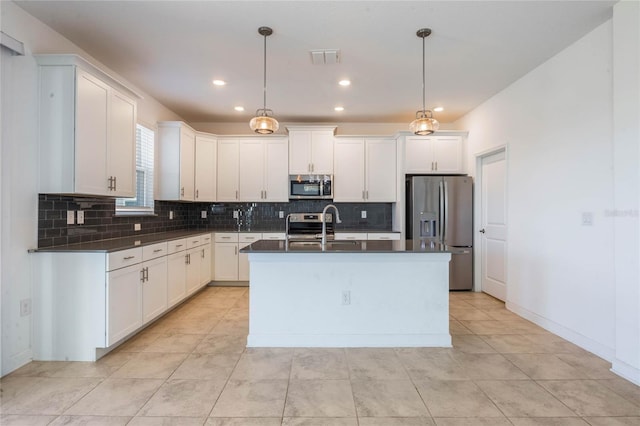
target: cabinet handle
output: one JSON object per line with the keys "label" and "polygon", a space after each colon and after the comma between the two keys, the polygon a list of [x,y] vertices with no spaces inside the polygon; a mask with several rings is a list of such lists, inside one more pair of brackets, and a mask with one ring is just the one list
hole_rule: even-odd
{"label": "cabinet handle", "polygon": [[201,258],[203,258],[204,260],[205,256],[205,251],[203,248],[201,251]]}
{"label": "cabinet handle", "polygon": [[182,187],[181,190],[181,196],[184,196],[184,191],[185,193],[184,188],[185,187]]}
{"label": "cabinet handle", "polygon": [[124,260],[130,260],[135,258],[135,256],[127,256],[122,259]]}
{"label": "cabinet handle", "polygon": [[190,254],[186,254],[185,257],[185,264],[189,265],[190,263]]}
{"label": "cabinet handle", "polygon": [[223,239],[230,239],[230,237],[228,236],[223,236],[219,238]]}
{"label": "cabinet handle", "polygon": [[310,173],[312,169],[311,168],[311,163],[308,163],[308,170]]}
{"label": "cabinet handle", "polygon": [[148,281],[149,279],[149,268],[148,267],[144,268],[145,270],[145,281]]}
{"label": "cabinet handle", "polygon": [[113,176],[110,176],[108,179],[109,184],[107,189],[111,191],[114,190],[114,180]]}
{"label": "cabinet handle", "polygon": [[238,250],[237,246],[235,247],[234,248],[234,254],[237,255],[238,254]]}
{"label": "cabinet handle", "polygon": [[145,269],[144,268],[140,271],[141,275],[140,280],[143,284],[145,281]]}
{"label": "cabinet handle", "polygon": [[311,171],[314,172],[315,165],[313,164],[315,163],[311,163]]}
{"label": "cabinet handle", "polygon": [[362,198],[364,201],[365,197],[365,192],[363,189],[362,194]]}
{"label": "cabinet handle", "polygon": [[199,191],[197,188],[196,191],[195,197],[198,198],[199,198]]}
{"label": "cabinet handle", "polygon": [[179,248],[183,246],[183,244],[179,244],[174,247]]}
{"label": "cabinet handle", "polygon": [[366,192],[366,199],[368,200],[369,199],[368,190],[364,191]]}
{"label": "cabinet handle", "polygon": [[235,198],[237,201],[238,198],[238,194],[239,196],[238,191],[237,189],[235,192]]}
{"label": "cabinet handle", "polygon": [[153,252],[154,253],[162,252],[164,250],[162,249],[154,249]]}
{"label": "cabinet handle", "polygon": [[438,163],[436,160],[435,165],[435,169],[437,172],[438,168]]}
{"label": "cabinet handle", "polygon": [[114,179],[113,177],[114,181],[113,190],[116,191],[117,191],[117,177],[114,176]]}

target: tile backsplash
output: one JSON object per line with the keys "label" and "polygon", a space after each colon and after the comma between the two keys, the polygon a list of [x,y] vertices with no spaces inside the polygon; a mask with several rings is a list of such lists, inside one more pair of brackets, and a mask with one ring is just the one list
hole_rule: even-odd
{"label": "tile backsplash", "polygon": [[[285,203],[187,203],[160,201],[155,201],[155,216],[115,216],[115,199],[40,194],[38,210],[38,244],[40,248],[152,233],[191,229],[199,229],[233,231],[285,231],[285,219],[278,218],[281,210],[284,216],[294,212],[320,212],[330,202],[325,200],[298,200]],[[392,203],[336,203],[343,223],[336,225],[336,230],[372,230],[389,231],[392,226]],[[68,210],[75,211],[80,210],[84,211],[85,219],[83,225],[67,225],[66,216]],[[239,219],[233,218],[233,210],[239,210]],[[141,224],[141,231],[135,231],[133,224]],[[367,212],[365,220],[360,217],[363,210]],[[174,219],[169,219],[169,211],[174,211]],[[206,219],[201,218],[202,211],[206,211]]]}

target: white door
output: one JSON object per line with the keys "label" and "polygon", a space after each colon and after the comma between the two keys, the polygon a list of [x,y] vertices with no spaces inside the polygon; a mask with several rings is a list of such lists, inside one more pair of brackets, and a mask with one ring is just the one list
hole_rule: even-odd
{"label": "white door", "polygon": [[134,197],[136,193],[136,141],[135,137],[136,129],[136,102],[117,92],[113,91],[111,97],[107,150],[107,167],[108,175],[115,178],[113,183],[114,191],[108,195],[116,195],[120,197]]}
{"label": "white door", "polygon": [[207,285],[211,281],[212,275],[212,271],[211,267],[212,263],[211,258],[211,244],[207,243],[206,245],[199,247],[199,256],[201,257],[200,270],[200,286]]}
{"label": "white door", "polygon": [[434,172],[439,173],[463,173],[462,160],[462,138],[459,136],[449,136],[447,137],[439,137],[433,138],[433,148]]}
{"label": "white door", "polygon": [[291,131],[289,134],[289,174],[306,174],[311,172],[311,131]]}
{"label": "white door", "polygon": [[214,279],[217,281],[238,281],[238,243],[216,243],[214,253]]}
{"label": "white door", "polygon": [[274,202],[288,202],[288,176],[287,172],[288,154],[288,145],[286,139],[268,140],[265,143],[265,171],[264,182],[265,196],[264,200]]}
{"label": "white door", "polygon": [[180,200],[193,201],[195,197],[195,134],[185,127],[182,127],[180,133],[180,183],[181,189],[180,196]]}
{"label": "white door", "polygon": [[507,231],[507,216],[506,212],[507,200],[506,187],[507,183],[505,150],[481,158],[480,168],[480,222],[481,266],[481,290],[503,301],[506,299]]}
{"label": "white door", "polygon": [[239,195],[238,190],[239,168],[239,142],[235,140],[218,139],[217,178],[217,201],[237,201]]}
{"label": "white door", "polygon": [[142,274],[142,266],[138,264],[113,271],[107,272],[107,322],[108,326],[107,335],[107,343],[109,346],[131,333],[142,325],[142,284],[141,280]]}
{"label": "white door", "polygon": [[334,173],[334,167],[333,163],[334,159],[334,140],[333,131],[314,131],[311,136],[312,140],[311,149],[311,172],[315,174],[327,174],[329,175]]}
{"label": "white door", "polygon": [[239,183],[239,197],[240,201],[250,201],[248,202],[263,201],[264,187],[263,183],[264,179],[264,141],[260,139],[251,139],[249,140],[241,140],[239,147],[239,158],[242,160],[240,164]]}
{"label": "white door", "polygon": [[365,147],[363,139],[338,139],[335,144],[334,180],[333,184],[334,196],[334,201],[339,202],[361,202],[365,200]]}
{"label": "white door", "polygon": [[196,135],[195,178],[195,201],[210,202],[216,201],[216,166],[217,142],[215,138],[200,135]]}
{"label": "white door", "polygon": [[186,251],[182,251],[168,256],[167,259],[167,304],[169,308],[181,301],[186,295]]}
{"label": "white door", "polygon": [[365,196],[367,202],[396,202],[396,143],[395,139],[386,139],[382,140],[366,140],[366,191]]}
{"label": "white door", "polygon": [[143,263],[145,280],[142,284],[143,322],[145,324],[149,322],[164,312],[167,308],[167,258],[165,256]]}
{"label": "white door", "polygon": [[198,247],[190,249],[187,253],[186,264],[186,291],[187,295],[189,295],[196,291],[200,286],[200,276],[202,259],[201,254],[201,249]]}

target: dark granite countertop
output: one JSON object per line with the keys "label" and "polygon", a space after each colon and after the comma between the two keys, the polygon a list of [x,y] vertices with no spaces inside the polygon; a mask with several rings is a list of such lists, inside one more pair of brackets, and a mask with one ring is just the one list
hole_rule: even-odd
{"label": "dark granite countertop", "polygon": [[240,250],[243,253],[261,253],[265,254],[272,253],[368,253],[451,253],[445,246],[436,243],[432,245],[418,241],[408,240],[383,240],[367,241],[337,240],[331,241],[323,248],[321,244],[315,241],[303,242],[298,241],[292,242],[268,240],[260,240]]}

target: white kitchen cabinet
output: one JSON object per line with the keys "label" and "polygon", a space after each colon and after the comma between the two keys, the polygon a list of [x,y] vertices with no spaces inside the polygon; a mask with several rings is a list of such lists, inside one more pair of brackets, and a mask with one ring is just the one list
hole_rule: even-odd
{"label": "white kitchen cabinet", "polygon": [[135,197],[135,135],[137,94],[77,55],[35,55],[39,65],[39,113],[40,193],[56,193],[124,197]]}
{"label": "white kitchen cabinet", "polygon": [[239,201],[239,174],[240,170],[239,143],[237,139],[218,138],[217,147],[217,201]]}
{"label": "white kitchen cabinet", "polygon": [[[248,254],[239,252],[238,267],[238,280],[243,281],[249,281],[250,279],[249,267]],[[239,238],[238,251],[251,244],[256,241],[260,240],[262,237],[262,233],[240,233]]]}
{"label": "white kitchen cabinet", "polygon": [[134,265],[106,273],[107,275],[107,346],[110,346],[137,329],[142,325],[142,309],[141,270],[139,265]]}
{"label": "white kitchen cabinet", "polygon": [[341,241],[345,240],[349,240],[362,241],[367,240],[367,233],[365,232],[336,232],[335,235],[335,239]]}
{"label": "white kitchen cabinet", "polygon": [[182,249],[182,250],[174,253],[167,256],[167,277],[168,281],[167,302],[169,308],[175,305],[183,299],[186,295],[186,275],[187,271],[186,258],[186,250]]}
{"label": "white kitchen cabinet", "polygon": [[330,175],[334,173],[334,139],[335,127],[328,127],[324,126],[314,127],[288,127],[289,137],[289,174],[325,174]]}
{"label": "white kitchen cabinet", "polygon": [[257,202],[288,202],[287,147],[287,140],[283,138],[253,138],[240,140],[239,153],[241,160],[239,170],[239,195],[240,201]]}
{"label": "white kitchen cabinet", "polygon": [[157,199],[166,200],[195,201],[195,131],[183,122],[159,122],[158,127],[158,189],[156,193]]}
{"label": "white kitchen cabinet", "polygon": [[210,241],[204,245],[200,247],[199,255],[201,259],[200,266],[200,280],[199,287],[202,287],[210,283],[212,279],[212,247]]}
{"label": "white kitchen cabinet", "polygon": [[396,142],[392,139],[371,139],[349,138],[337,138],[335,144],[334,175],[334,201],[339,202],[396,202]]}
{"label": "white kitchen cabinet", "polygon": [[190,248],[186,253],[186,294],[189,295],[193,293],[200,288],[201,281],[200,278],[202,259],[201,254],[202,251],[200,247]]}
{"label": "white kitchen cabinet", "polygon": [[400,233],[388,232],[369,232],[371,233],[367,233],[367,240],[400,240]]}
{"label": "white kitchen cabinet", "polygon": [[[215,281],[249,281],[249,268],[248,255],[244,253],[240,253],[239,250],[263,238],[263,233],[239,233],[232,232],[228,233],[216,233],[215,238],[214,259],[215,257],[214,278]],[[280,233],[269,233],[270,239],[284,239],[284,234]]]}
{"label": "white kitchen cabinet", "polygon": [[167,259],[166,255],[143,263],[142,276],[142,305],[143,325],[148,323],[166,311],[168,304],[168,296]]}
{"label": "white kitchen cabinet", "polygon": [[210,135],[197,133],[195,139],[195,201],[204,202],[212,202],[216,201],[216,179],[217,157],[217,139]]}
{"label": "white kitchen cabinet", "polygon": [[429,174],[453,174],[464,173],[463,158],[463,141],[461,136],[408,136],[405,140],[405,173],[410,174],[420,173]]}

